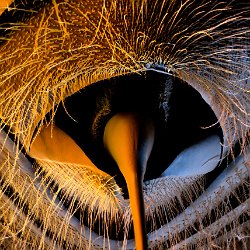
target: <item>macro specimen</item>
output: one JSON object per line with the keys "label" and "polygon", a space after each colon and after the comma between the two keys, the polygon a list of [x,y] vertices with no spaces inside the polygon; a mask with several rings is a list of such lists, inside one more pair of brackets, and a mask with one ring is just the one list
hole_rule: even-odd
{"label": "macro specimen", "polygon": [[82,0],[16,0],[0,2],[0,243],[0,249],[138,249],[248,249],[250,231],[249,216],[250,201],[249,194],[250,160],[250,4],[242,0]]}

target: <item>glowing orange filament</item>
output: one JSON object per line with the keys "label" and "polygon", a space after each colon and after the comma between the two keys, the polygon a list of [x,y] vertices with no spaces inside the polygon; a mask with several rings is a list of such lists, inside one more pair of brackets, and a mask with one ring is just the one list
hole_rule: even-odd
{"label": "glowing orange filament", "polygon": [[138,165],[138,133],[139,135],[138,126],[138,120],[136,116],[130,113],[124,113],[122,114],[118,114],[111,118],[107,124],[105,128],[104,137],[104,143],[106,147],[118,165],[126,181],[128,189],[133,220],[134,226],[135,242],[137,250],[142,250],[147,249],[147,237],[145,227],[145,217],[143,195],[142,188],[142,184],[144,172]]}

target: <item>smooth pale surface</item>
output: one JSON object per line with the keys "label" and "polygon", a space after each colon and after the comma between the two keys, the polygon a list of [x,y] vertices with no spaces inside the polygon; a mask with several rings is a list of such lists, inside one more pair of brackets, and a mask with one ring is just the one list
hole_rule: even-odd
{"label": "smooth pale surface", "polygon": [[220,160],[221,156],[221,148],[220,139],[217,135],[213,135],[198,143],[186,149],[178,155],[174,161],[170,165],[163,173],[161,176],[189,176],[202,175],[207,173],[213,170],[218,164]]}
{"label": "smooth pale surface", "polygon": [[11,5],[10,4],[14,1],[12,0],[0,0],[0,15],[4,12],[7,7]]}
{"label": "smooth pale surface", "polygon": [[[138,120],[136,116],[132,114],[128,113],[114,115],[110,120],[109,120],[105,128],[104,137],[104,143],[107,149],[117,163],[126,181],[128,189],[130,202],[131,211],[134,224],[135,244],[137,250],[142,250],[147,249],[147,239],[145,227],[145,221],[144,202],[142,188],[142,183],[143,177],[145,170],[138,166],[138,139],[139,135],[138,126]],[[144,147],[144,151],[147,147]]]}
{"label": "smooth pale surface", "polygon": [[144,131],[141,131],[143,139],[140,143],[138,150],[138,157],[137,155],[138,160],[138,164],[140,165],[141,171],[142,177],[144,177],[146,171],[147,163],[151,153],[153,147],[155,135],[155,132],[154,125],[151,120],[145,120],[145,126],[142,128],[144,129],[140,128]]}

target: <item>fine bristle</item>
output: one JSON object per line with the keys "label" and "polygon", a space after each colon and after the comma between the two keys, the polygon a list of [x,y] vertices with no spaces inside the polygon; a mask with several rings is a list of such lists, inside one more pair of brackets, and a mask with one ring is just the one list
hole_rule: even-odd
{"label": "fine bristle", "polygon": [[[233,147],[239,141],[243,165],[249,166],[250,116],[250,52],[249,5],[235,1],[175,0],[111,0],[99,1],[95,0],[81,1],[52,0],[48,1],[28,17],[13,23],[10,21],[0,24],[0,29],[8,29],[8,33],[0,39],[0,229],[0,245],[8,249],[98,249],[103,248],[124,249],[128,246],[134,247],[131,234],[132,220],[128,201],[123,197],[122,190],[116,183],[113,175],[102,176],[80,166],[47,161],[38,161],[32,165],[22,152],[28,152],[34,138],[34,133],[39,133],[44,124],[52,124],[59,105],[64,105],[65,98],[99,81],[130,73],[143,74],[147,69],[157,66],[188,84],[198,91],[213,110],[223,131],[224,146],[231,157],[235,159]],[[250,225],[241,224],[247,214],[248,202],[249,175],[248,170],[239,167],[233,172],[228,174],[229,180],[222,182],[220,188],[212,190],[210,194],[228,187],[226,183],[232,183],[232,190],[224,192],[219,203],[211,205],[211,209],[206,213],[201,209],[194,212],[202,217],[191,222],[183,215],[185,209],[205,191],[205,180],[200,176],[193,178],[162,178],[144,183],[145,201],[145,211],[150,234],[149,243],[151,249],[171,248],[178,249],[210,249],[218,247],[237,246],[231,242],[236,236],[246,240]],[[99,119],[110,107],[103,96],[103,109],[97,114],[91,131],[95,135],[99,125]],[[117,235],[118,241],[110,236],[110,227],[117,224],[124,226],[122,237]],[[159,235],[161,226],[172,221],[177,216],[176,227],[169,225],[170,232],[165,236]],[[17,4],[9,10],[14,16],[14,12],[26,12]],[[96,232],[93,221],[102,221],[100,228],[101,236]],[[240,205],[231,209],[232,196]],[[244,198],[237,193],[239,188],[243,188]],[[209,221],[206,228],[201,227],[204,220]],[[78,211],[84,211],[85,215]]]}

